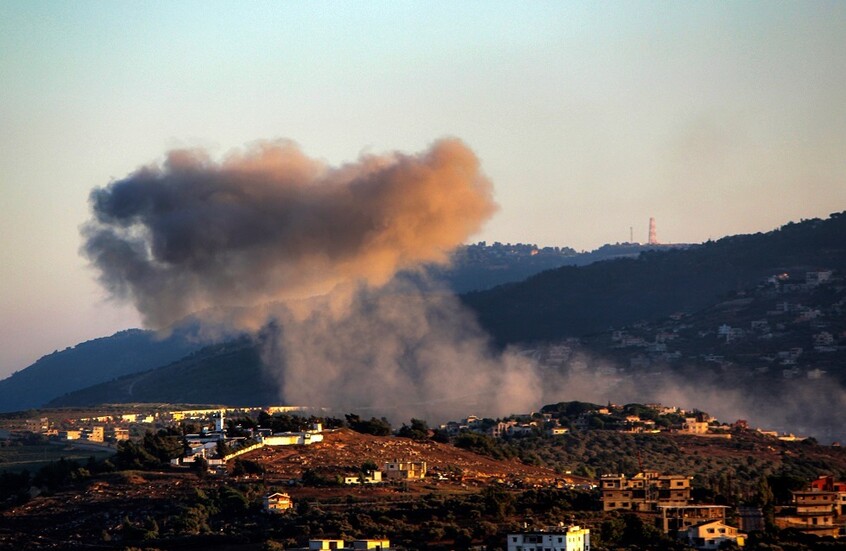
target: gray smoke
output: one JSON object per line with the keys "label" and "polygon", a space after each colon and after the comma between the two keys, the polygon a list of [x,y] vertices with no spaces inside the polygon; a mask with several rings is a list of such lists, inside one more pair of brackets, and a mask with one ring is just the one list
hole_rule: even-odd
{"label": "gray smoke", "polygon": [[335,294],[310,300],[308,304],[289,305],[275,313],[282,329],[273,347],[265,347],[266,363],[283,367],[277,371],[285,397],[290,403],[326,406],[339,411],[353,411],[387,417],[394,421],[416,417],[434,421],[444,421],[473,413],[492,416],[500,416],[537,407],[542,390],[535,363],[510,351],[496,352],[489,345],[489,340],[471,315],[453,295],[397,279],[381,289]]}
{"label": "gray smoke", "polygon": [[[261,143],[216,163],[201,151],[170,151],[162,166],[148,166],[91,193],[93,219],[83,227],[83,252],[100,272],[100,282],[116,297],[133,303],[149,327],[162,328],[191,313],[215,307],[250,307],[274,301],[325,294],[339,283],[361,282],[378,287],[389,281],[398,270],[413,268],[423,263],[446,262],[448,252],[472,235],[495,210],[490,182],[481,174],[475,155],[459,140],[441,140],[419,155],[392,154],[362,156],[358,162],[334,168],[307,157],[292,142]],[[258,326],[261,320],[240,320],[247,325]]]}
{"label": "gray smoke", "polygon": [[392,280],[398,271],[447,260],[449,252],[475,232],[495,210],[490,182],[481,174],[475,155],[458,140],[442,140],[420,155],[364,156],[356,163],[333,169],[307,157],[291,142],[264,143],[217,163],[199,151],[171,151],[163,165],[146,167],[91,194],[93,218],[83,229],[84,253],[99,271],[102,284],[117,298],[133,302],[149,326],[161,328],[195,311],[217,325],[222,318],[239,328],[256,329],[272,319],[279,332],[264,348],[265,361],[278,375],[283,400],[296,404],[370,410],[398,419],[414,416],[435,420],[462,413],[473,403],[485,415],[500,415],[536,406],[541,389],[534,364],[514,354],[494,354],[484,333],[452,294],[420,284]]}

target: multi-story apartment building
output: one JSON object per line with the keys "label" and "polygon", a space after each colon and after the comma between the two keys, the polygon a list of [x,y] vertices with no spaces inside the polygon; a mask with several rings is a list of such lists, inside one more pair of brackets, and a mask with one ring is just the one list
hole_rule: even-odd
{"label": "multi-story apartment building", "polygon": [[603,475],[600,483],[602,494],[603,510],[608,511],[620,509],[649,512],[657,511],[658,505],[673,506],[680,506],[687,505],[690,501],[690,478],[682,475],[662,475],[656,472],[643,472],[629,478],[624,475]]}
{"label": "multi-story apartment building", "polygon": [[780,528],[795,528],[803,532],[820,536],[838,537],[840,528],[835,522],[835,509],[838,497],[838,492],[814,490],[792,492],[793,498],[793,506],[782,510],[775,516],[775,523]]}

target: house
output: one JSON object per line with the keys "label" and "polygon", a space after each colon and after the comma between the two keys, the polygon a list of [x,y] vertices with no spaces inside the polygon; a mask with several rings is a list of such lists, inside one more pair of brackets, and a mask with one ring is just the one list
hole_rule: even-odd
{"label": "house", "polygon": [[390,462],[386,462],[383,467],[384,475],[387,480],[420,480],[424,478],[426,474],[426,461],[415,462],[396,459]]}
{"label": "house", "polygon": [[129,440],[129,429],[117,427],[113,427],[108,430],[106,435],[109,440],[116,441],[122,441]]}
{"label": "house", "polygon": [[59,432],[59,438],[62,440],[75,440],[80,439],[81,435],[81,430],[68,430]]}
{"label": "house", "polygon": [[349,543],[345,543],[344,540],[336,539],[315,539],[309,541],[308,547],[296,551],[327,551],[331,550],[344,551],[391,551],[390,542],[388,539],[369,539],[355,540]]}
{"label": "house", "polygon": [[507,551],[590,551],[590,529],[575,526],[571,526],[564,529],[554,529],[550,531],[544,531],[516,534],[507,534]]}
{"label": "house", "polygon": [[830,281],[833,273],[831,270],[827,270],[821,271],[806,272],[805,277],[805,282],[806,286],[811,287],[815,287],[825,282]]}
{"label": "house", "polygon": [[93,426],[88,436],[87,440],[94,442],[104,442],[105,438],[105,426]]}
{"label": "house", "polygon": [[486,429],[485,434],[494,438],[501,438],[505,434],[509,432],[510,428],[516,425],[516,421],[510,421],[506,422],[497,422]]}
{"label": "house", "polygon": [[345,549],[345,545],[343,540],[335,539],[318,539],[309,541],[308,547],[309,551],[317,551],[332,550]]}
{"label": "house", "polygon": [[709,505],[685,505],[675,506],[659,505],[660,519],[656,520],[657,527],[661,529],[666,534],[683,537],[688,528],[701,523],[716,521],[725,522],[727,506],[707,504]]}
{"label": "house", "polygon": [[746,534],[739,532],[737,528],[727,525],[724,522],[717,520],[705,522],[689,527],[684,534],[684,538],[688,544],[701,550],[717,550],[725,542],[732,542],[742,547],[745,542]]}
{"label": "house", "polygon": [[27,419],[25,422],[25,429],[30,432],[37,433],[42,433],[49,428],[49,423],[48,418],[44,417],[36,419]]}
{"label": "house", "polygon": [[322,425],[316,424],[312,430],[297,432],[293,432],[277,433],[269,436],[259,430],[260,437],[264,445],[271,446],[304,445],[308,445],[323,441]]}
{"label": "house", "polygon": [[356,551],[382,551],[390,549],[390,541],[387,539],[366,539],[364,540],[354,540],[352,543],[352,548]]}
{"label": "house", "polygon": [[829,332],[826,331],[813,335],[813,341],[815,346],[829,346],[835,343],[834,336]]}
{"label": "house", "polygon": [[688,504],[690,500],[690,478],[682,475],[661,475],[656,472],[642,472],[629,479],[624,475],[603,475],[601,479],[603,510],[608,511],[619,509],[647,512],[652,511],[657,511],[660,505],[671,506],[683,506]]}
{"label": "house", "polygon": [[517,436],[521,436],[532,435],[536,429],[536,425],[533,421],[532,423],[527,423],[515,424],[508,427],[507,432],[510,435]]}
{"label": "house", "polygon": [[263,503],[263,511],[270,513],[282,513],[292,508],[293,504],[290,496],[286,493],[275,492],[264,496]]}
{"label": "house", "polygon": [[352,476],[347,476],[343,478],[343,483],[347,485],[364,484],[377,484],[383,482],[382,471],[374,470]]}
{"label": "house", "polygon": [[835,522],[835,508],[839,497],[837,492],[819,490],[814,488],[809,491],[793,491],[793,506],[780,509],[775,516],[775,525],[782,529],[793,528],[810,535],[838,537],[839,527]]}
{"label": "house", "polygon": [[706,421],[698,421],[696,417],[687,417],[683,425],[682,432],[693,434],[704,434],[708,433],[709,429],[709,423]]}
{"label": "house", "polygon": [[838,494],[835,505],[835,512],[837,516],[846,515],[846,482],[842,481],[835,481],[833,476],[829,475],[825,476],[821,476],[810,484],[810,489],[815,490],[829,492],[834,492]]}

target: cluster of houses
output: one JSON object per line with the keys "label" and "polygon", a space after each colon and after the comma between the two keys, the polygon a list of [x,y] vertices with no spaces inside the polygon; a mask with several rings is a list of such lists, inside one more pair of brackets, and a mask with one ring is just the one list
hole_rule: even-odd
{"label": "cluster of houses", "polygon": [[691,498],[690,477],[679,475],[663,475],[656,472],[642,472],[630,478],[623,475],[605,475],[601,477],[602,502],[604,511],[623,510],[655,514],[655,525],[666,534],[679,539],[699,549],[708,550],[718,549],[726,542],[730,541],[740,546],[744,544],[746,534],[734,527],[726,524],[726,514],[727,506],[708,504],[693,504]]}
{"label": "cluster of houses", "polygon": [[450,436],[456,436],[463,432],[473,432],[490,436],[494,438],[500,438],[508,436],[523,436],[543,433],[549,436],[565,435],[570,430],[562,425],[549,414],[529,414],[516,416],[508,419],[496,420],[481,418],[471,415],[459,421],[451,421],[440,425],[439,429],[444,431]]}
{"label": "cluster of houses", "polygon": [[[622,361],[628,361],[628,368],[642,370],[677,363],[681,360],[715,363],[727,369],[737,362],[744,343],[754,343],[761,352],[754,358],[742,357],[742,363],[752,362],[761,369],[778,370],[781,377],[788,379],[799,377],[819,378],[826,374],[826,369],[815,366],[821,356],[836,363],[838,352],[846,351],[846,331],[841,321],[846,310],[846,296],[841,296],[845,281],[842,275],[826,269],[795,274],[781,273],[763,280],[756,289],[741,293],[735,305],[726,308],[722,318],[718,318],[713,326],[702,326],[705,320],[678,313],[657,324],[642,322],[610,332],[610,342],[603,339],[594,343],[620,356]],[[559,368],[565,364],[570,371],[585,369],[579,353],[581,344],[576,338],[564,342],[524,352],[550,368]],[[820,304],[814,294],[822,285],[838,290],[839,295]],[[620,376],[627,368],[609,365],[601,365],[602,375]],[[702,352],[703,341],[709,350]]]}
{"label": "cluster of houses", "polygon": [[315,423],[310,429],[302,431],[275,433],[269,429],[247,430],[247,436],[229,437],[226,432],[225,421],[226,409],[221,409],[213,416],[214,424],[213,430],[204,430],[200,433],[185,435],[187,450],[183,456],[172,460],[171,464],[175,466],[184,466],[193,464],[201,459],[205,461],[211,472],[217,472],[217,468],[225,465],[228,461],[246,453],[268,446],[308,445],[323,441],[323,428],[321,423]]}
{"label": "cluster of houses", "polygon": [[308,542],[308,547],[298,548],[289,548],[288,551],[393,551],[389,539],[373,539],[355,540],[348,542],[341,539],[313,539]]}
{"label": "cluster of houses", "polygon": [[[625,406],[610,404],[606,406],[587,407],[577,414],[570,416],[557,413],[533,413],[513,416],[503,419],[480,418],[472,415],[458,421],[450,421],[437,427],[453,438],[463,432],[472,432],[496,438],[517,437],[536,435],[551,437],[565,435],[572,429],[581,431],[599,428],[614,430],[626,433],[659,433],[668,431],[705,437],[730,439],[732,432],[749,429],[747,420],[738,420],[733,423],[723,423],[701,411],[687,411],[677,407],[658,404],[643,404],[644,408],[655,414],[646,416],[627,411]],[[758,428],[757,433],[786,441],[801,441],[804,437]],[[660,424],[654,419],[663,419]]]}
{"label": "cluster of houses", "polygon": [[413,461],[394,459],[383,464],[381,470],[377,469],[366,471],[355,475],[343,477],[342,483],[346,485],[371,484],[378,484],[384,482],[390,482],[423,480],[427,474],[427,463],[424,461]]}
{"label": "cluster of houses", "polygon": [[[103,446],[130,439],[130,424],[139,422],[136,415],[122,414],[123,415],[92,417],[83,418],[72,420],[52,420],[48,417],[25,419],[23,430],[29,433],[38,434],[55,441],[72,441],[78,444],[88,444]],[[141,420],[146,423],[146,418]]]}
{"label": "cluster of houses", "polygon": [[[697,548],[705,550],[718,549],[724,542],[731,541],[742,547],[748,531],[764,530],[764,517],[761,508],[745,506],[738,508],[736,518],[740,527],[729,526],[726,522],[727,506],[711,504],[693,504],[691,498],[690,477],[679,475],[664,475],[654,472],[641,472],[631,478],[621,474],[601,476],[602,505],[604,511],[622,510],[655,514],[655,525],[666,534],[684,541]],[[812,535],[837,537],[846,535],[846,482],[836,482],[832,476],[821,476],[804,490],[792,492],[792,505],[776,507],[774,522],[778,528],[793,528]]]}
{"label": "cluster of houses", "polygon": [[[273,415],[274,413],[300,411],[307,409],[295,406],[271,406],[264,407],[209,408],[166,411],[153,408],[139,411],[120,411],[108,414],[82,417],[70,419],[53,416],[49,417],[45,416],[23,420],[11,433],[27,433],[38,434],[56,441],[71,441],[76,444],[85,443],[104,445],[113,445],[120,441],[127,440],[133,435],[140,435],[150,429],[164,427],[173,427],[185,422],[194,422],[200,425],[209,425],[203,432],[204,437],[223,430],[222,422],[226,415],[253,415],[263,412]],[[269,443],[266,445],[282,445]]]}
{"label": "cluster of houses", "polygon": [[821,476],[810,484],[805,490],[792,492],[793,502],[790,506],[780,508],[776,511],[775,524],[782,529],[793,528],[805,533],[821,536],[829,536],[836,537],[846,535],[846,481],[837,481],[831,476]]}

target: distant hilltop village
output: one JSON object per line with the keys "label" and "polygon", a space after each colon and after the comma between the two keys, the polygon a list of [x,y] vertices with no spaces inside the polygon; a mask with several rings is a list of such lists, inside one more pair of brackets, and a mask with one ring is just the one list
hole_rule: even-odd
{"label": "distant hilltop village", "polygon": [[[151,430],[176,430],[186,438],[187,454],[173,464],[178,465],[192,462],[199,457],[216,460],[211,464],[221,464],[245,452],[235,453],[242,448],[258,449],[263,446],[305,445],[322,441],[325,429],[320,422],[308,422],[306,418],[290,414],[320,413],[320,409],[301,406],[231,407],[206,407],[194,409],[166,410],[159,406],[138,404],[125,411],[111,405],[116,411],[100,415],[70,418],[67,411],[47,412],[42,416],[7,422],[5,434],[0,431],[0,440],[27,433],[40,435],[54,441],[74,444],[113,447],[120,442],[139,438]],[[438,429],[450,438],[465,433],[476,433],[497,439],[526,436],[562,436],[572,431],[609,430],[633,434],[657,434],[668,432],[711,438],[731,439],[734,432],[752,430],[761,435],[788,442],[800,441],[807,438],[764,428],[750,429],[747,420],[738,420],[730,423],[720,422],[705,412],[658,404],[601,405],[584,402],[562,402],[543,407],[539,412],[516,414],[503,418],[481,418],[473,415],[439,425]],[[282,426],[272,420],[279,414],[285,414],[295,425]],[[233,420],[253,419],[252,426],[235,425]],[[223,442],[228,452],[220,456],[218,442]]]}

